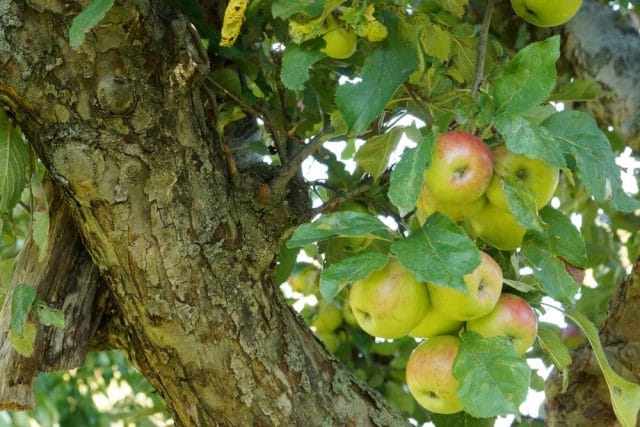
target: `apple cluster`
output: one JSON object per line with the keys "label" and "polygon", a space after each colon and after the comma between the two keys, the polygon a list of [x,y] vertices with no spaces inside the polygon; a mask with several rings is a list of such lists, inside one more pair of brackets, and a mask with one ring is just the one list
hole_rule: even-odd
{"label": "apple cluster", "polygon": [[519,247],[526,232],[525,228],[519,224],[509,209],[502,181],[508,179],[516,180],[533,196],[537,210],[545,206],[552,198],[559,181],[559,169],[548,165],[542,161],[513,153],[502,144],[491,150],[480,138],[465,132],[454,131],[442,134],[436,140],[433,152],[431,165],[424,173],[424,184],[416,208],[416,213],[420,222],[424,222],[428,216],[437,211],[456,221],[462,222],[468,230],[490,245],[502,250],[514,250]]}
{"label": "apple cluster", "polygon": [[447,414],[462,411],[463,407],[456,395],[459,384],[452,371],[459,344],[458,333],[463,329],[477,333],[485,337],[504,336],[509,338],[517,354],[522,356],[533,343],[537,334],[537,321],[534,311],[524,299],[510,293],[502,293],[503,276],[500,266],[487,254],[481,251],[481,263],[474,271],[463,277],[466,288],[466,292],[419,281],[393,257],[383,269],[373,272],[364,279],[354,282],[349,295],[349,303],[358,324],[365,332],[377,337],[393,339],[407,335],[426,339],[413,351],[406,368],[406,379],[409,390],[419,404],[432,412]]}

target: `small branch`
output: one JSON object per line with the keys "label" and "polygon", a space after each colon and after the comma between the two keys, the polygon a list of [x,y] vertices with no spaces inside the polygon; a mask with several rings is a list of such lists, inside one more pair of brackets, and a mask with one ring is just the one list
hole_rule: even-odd
{"label": "small branch", "polygon": [[472,86],[471,93],[472,97],[476,97],[483,79],[488,37],[490,26],[492,13],[495,2],[495,0],[488,0],[485,12],[481,26],[481,30],[477,56],[476,71],[475,79]]}
{"label": "small branch", "polygon": [[289,182],[295,175],[303,161],[321,147],[324,142],[326,142],[325,135],[333,131],[333,128],[329,126],[317,134],[292,157],[287,165],[283,166],[278,176],[271,182],[270,189],[273,194],[282,194]]}

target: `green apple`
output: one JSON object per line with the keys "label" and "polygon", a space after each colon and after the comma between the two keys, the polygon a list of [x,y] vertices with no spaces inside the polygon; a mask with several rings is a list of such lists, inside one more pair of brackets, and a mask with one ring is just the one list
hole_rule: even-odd
{"label": "green apple", "polygon": [[549,27],[561,25],[570,20],[577,12],[582,4],[582,0],[511,0],[512,7],[516,13],[526,21],[539,27]]}
{"label": "green apple", "polygon": [[398,338],[407,334],[418,325],[427,312],[428,298],[426,284],[415,279],[413,275],[402,267],[395,258],[391,258],[385,267],[370,274],[364,279],[354,282],[349,295],[349,302],[360,327],[370,335],[389,339]]}
{"label": "green apple", "polygon": [[474,319],[486,315],[494,308],[500,296],[503,282],[502,269],[487,253],[481,252],[481,263],[474,271],[462,277],[467,288],[467,294],[451,288],[429,284],[428,289],[431,303],[436,311],[452,319],[463,321]]}
{"label": "green apple", "polygon": [[417,338],[429,338],[440,335],[456,334],[464,325],[463,321],[452,319],[445,315],[434,309],[430,302],[429,303],[427,313],[422,320],[409,334],[410,335]]}
{"label": "green apple", "polygon": [[501,177],[510,176],[519,179],[535,197],[535,201],[537,209],[544,207],[551,199],[557,187],[559,179],[559,169],[546,164],[542,160],[533,159],[513,153],[503,145],[493,151],[494,157],[494,176],[486,192],[487,199],[494,205],[502,209],[508,209],[507,201],[501,183]]}
{"label": "green apple", "polygon": [[488,314],[480,318],[472,320],[467,322],[466,329],[477,333],[485,337],[502,336],[508,337],[511,341],[517,354],[521,356],[533,345],[537,335],[537,318],[532,308],[524,299],[512,294],[504,293],[500,298],[494,309]]}
{"label": "green apple", "polygon": [[[349,237],[339,237],[339,245],[341,245],[346,252],[359,252],[363,250],[373,242],[373,238],[360,236],[353,236]],[[338,211],[349,211],[366,214],[370,214],[371,213],[365,204],[359,202],[354,200],[347,200],[339,205]]]}
{"label": "green apple", "polygon": [[287,282],[291,287],[293,291],[308,295],[314,293],[318,290],[320,273],[319,268],[309,264],[294,273],[288,278]]}
{"label": "green apple", "polygon": [[487,145],[479,138],[466,132],[454,131],[442,134],[437,138],[432,152],[431,165],[425,172],[425,182],[431,192],[436,199],[445,203],[470,203],[483,195],[491,180],[493,172],[492,154]]}
{"label": "green apple", "polygon": [[354,326],[358,325],[357,319],[354,314],[352,309],[347,298],[344,302],[342,308],[342,314],[343,318],[347,324]]}
{"label": "green apple", "polygon": [[478,212],[487,200],[483,196],[477,199],[467,203],[449,203],[438,200],[429,189],[428,185],[423,185],[419,198],[416,205],[416,216],[422,225],[430,215],[437,211],[447,216],[454,221],[459,221]]}
{"label": "green apple", "polygon": [[340,338],[337,334],[330,332],[323,332],[317,331],[316,336],[324,343],[326,347],[331,353],[335,353],[338,349],[340,344]]}
{"label": "green apple", "polygon": [[338,24],[330,14],[327,18],[327,25],[328,29],[323,38],[326,44],[326,46],[320,50],[330,57],[338,59],[345,59],[351,56],[356,51],[357,37],[353,30],[347,30],[338,25]]}
{"label": "green apple", "polygon": [[475,233],[479,237],[487,243],[496,248],[509,251],[517,249],[521,245],[526,229],[517,222],[515,218],[509,210],[501,209],[490,203],[486,203],[480,211],[467,219],[467,222]]}
{"label": "green apple", "polygon": [[452,372],[453,365],[459,348],[459,338],[447,335],[441,335],[429,339],[421,343],[412,353],[408,361],[406,369],[406,378],[409,391],[420,405],[432,412],[442,414],[452,414],[463,410],[463,406],[456,395],[459,385]]}
{"label": "green apple", "polygon": [[342,323],[343,319],[341,309],[332,303],[328,303],[319,308],[317,316],[312,325],[318,332],[329,333],[337,329]]}

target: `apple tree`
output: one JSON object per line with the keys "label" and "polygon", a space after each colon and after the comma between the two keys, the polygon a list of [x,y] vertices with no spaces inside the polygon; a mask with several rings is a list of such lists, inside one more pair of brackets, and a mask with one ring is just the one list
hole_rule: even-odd
{"label": "apple tree", "polygon": [[[162,405],[158,393],[177,425],[404,425],[411,419],[438,425],[492,426],[497,416],[519,414],[529,390],[546,390],[545,414],[531,417],[530,424],[636,426],[640,402],[640,338],[637,327],[640,280],[640,232],[637,155],[640,145],[640,34],[635,2],[516,0],[510,2],[454,0],[229,0],[100,0],[82,1],[0,0],[0,268],[0,409],[26,411],[47,398],[47,388],[80,376],[87,387],[90,367],[120,367],[118,375],[152,396],[154,411]],[[40,381],[34,396],[34,378],[42,371],[65,371],[86,364],[84,372]],[[135,376],[114,353],[87,356],[90,351],[120,349],[147,380]],[[551,312],[568,323],[566,327],[547,320]],[[548,379],[531,366],[554,368]]]}

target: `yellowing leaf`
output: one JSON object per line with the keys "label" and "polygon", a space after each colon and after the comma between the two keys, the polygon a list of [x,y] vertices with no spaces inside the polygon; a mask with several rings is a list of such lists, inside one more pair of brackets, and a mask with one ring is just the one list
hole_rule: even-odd
{"label": "yellowing leaf", "polygon": [[425,28],[420,34],[420,40],[427,54],[443,62],[449,60],[451,53],[451,38],[450,33],[444,30],[439,26],[434,24]]}
{"label": "yellowing leaf", "polygon": [[244,20],[247,7],[249,0],[230,0],[225,11],[223,26],[221,32],[222,38],[220,44],[223,47],[229,47],[234,44],[240,32],[241,27]]}
{"label": "yellowing leaf", "polygon": [[28,322],[24,324],[22,334],[20,334],[14,329],[10,329],[10,337],[12,345],[17,352],[21,355],[25,357],[29,357],[33,354],[34,350],[34,345],[36,337],[37,331],[36,326],[32,323]]}

